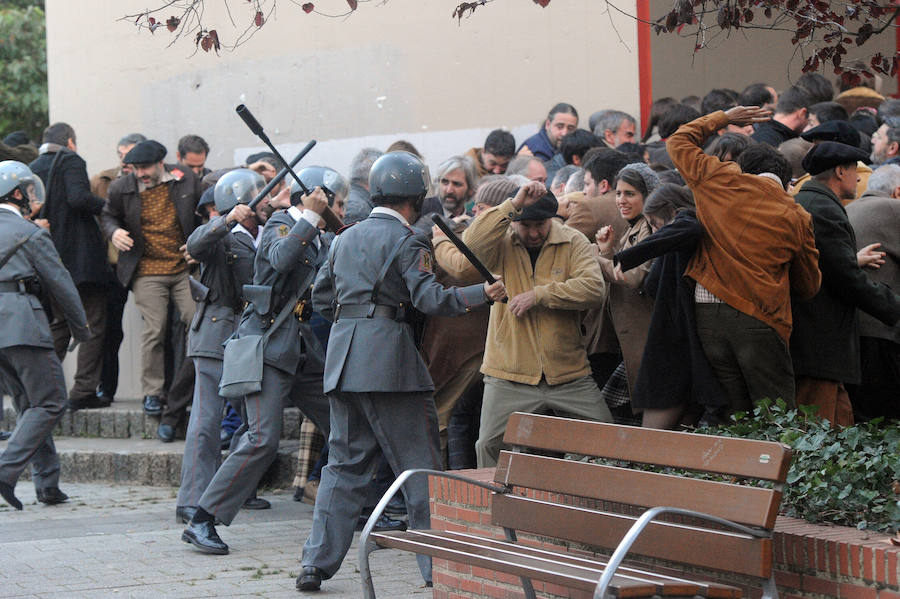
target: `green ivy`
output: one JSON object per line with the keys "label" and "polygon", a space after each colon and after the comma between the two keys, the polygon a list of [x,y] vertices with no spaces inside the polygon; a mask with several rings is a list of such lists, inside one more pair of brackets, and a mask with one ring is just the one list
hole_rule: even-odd
{"label": "green ivy", "polygon": [[900,428],[894,423],[885,424],[879,419],[843,428],[835,428],[815,415],[815,407],[804,406],[790,410],[782,400],[773,401],[765,400],[756,405],[752,418],[744,413],[734,414],[732,424],[695,431],[701,433],[781,442],[791,447],[794,452],[784,491],[781,511],[784,515],[802,518],[810,522],[825,522],[893,533],[900,525]]}
{"label": "green ivy", "polygon": [[23,0],[18,2],[0,2],[0,137],[16,130],[24,130],[33,139],[40,139],[41,132],[48,125],[48,101],[45,22],[43,2],[27,2]]}

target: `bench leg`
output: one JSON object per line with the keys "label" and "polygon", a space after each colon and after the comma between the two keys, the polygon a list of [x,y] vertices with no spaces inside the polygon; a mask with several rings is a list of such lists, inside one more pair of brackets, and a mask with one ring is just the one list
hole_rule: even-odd
{"label": "bench leg", "polygon": [[377,545],[368,540],[364,545],[360,547],[359,556],[360,556],[359,565],[360,570],[363,595],[364,599],[376,599],[369,562],[369,557],[372,552],[378,549]]}
{"label": "bench leg", "polygon": [[774,577],[774,571],[769,579],[764,582],[763,586],[763,590],[762,599],[778,599],[778,592]]}
{"label": "bench leg", "polygon": [[[520,577],[520,579],[526,599],[536,599],[536,597],[531,580],[525,577]],[[517,538],[516,531],[513,529],[504,527],[504,532],[506,540],[510,542],[517,542]]]}

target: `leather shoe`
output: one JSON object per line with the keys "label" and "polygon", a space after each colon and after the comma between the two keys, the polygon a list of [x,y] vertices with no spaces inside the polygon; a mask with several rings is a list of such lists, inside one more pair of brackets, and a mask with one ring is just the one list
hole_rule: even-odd
{"label": "leather shoe", "polygon": [[163,405],[159,396],[151,395],[146,395],[143,400],[143,409],[145,414],[149,416],[160,416],[163,410]]}
{"label": "leather shoe", "polygon": [[308,481],[306,486],[304,487],[302,497],[302,502],[315,506],[320,480],[318,479]]}
{"label": "leather shoe", "polygon": [[173,427],[167,424],[159,423],[157,431],[157,435],[160,441],[164,443],[169,443],[174,441],[175,431]]}
{"label": "leather shoe", "polygon": [[320,589],[324,574],[322,570],[313,566],[304,566],[302,572],[298,577],[296,581],[296,588],[301,591],[316,591]]}
{"label": "leather shoe", "polygon": [[212,522],[205,522],[195,523],[192,520],[182,534],[182,541],[193,545],[202,552],[217,555],[225,555],[229,553],[229,548],[221,539],[218,535]]}
{"label": "leather shoe", "polygon": [[57,487],[49,487],[42,489],[36,489],[36,497],[38,501],[47,505],[51,505],[60,504],[65,502],[70,498]]}
{"label": "leather shoe", "polygon": [[0,431],[0,441],[4,441],[9,439],[12,435],[12,433],[8,431]]}
{"label": "leather shoe", "polygon": [[243,509],[254,510],[263,510],[271,508],[271,503],[267,500],[254,496],[249,498],[245,501],[243,505]]}
{"label": "leather shoe", "polygon": [[114,399],[112,395],[110,395],[104,391],[98,390],[96,394],[97,399],[99,403],[101,403],[104,407],[108,407],[113,403]]}
{"label": "leather shoe", "polygon": [[23,508],[22,503],[16,497],[14,493],[14,487],[4,482],[0,482],[0,496],[12,507],[17,510],[22,510]]}
{"label": "leather shoe", "polygon": [[197,508],[196,506],[181,506],[176,508],[176,522],[183,524],[189,524],[196,512]]}
{"label": "leather shoe", "polygon": [[95,395],[74,399],[69,399],[67,403],[68,409],[73,412],[83,409],[97,409],[110,406]]}
{"label": "leather shoe", "polygon": [[[373,528],[373,532],[399,531],[403,531],[407,529],[405,521],[392,519],[383,513],[376,522],[375,526]],[[356,528],[357,531],[362,531],[368,521],[368,517],[364,516],[360,516],[357,523]]]}

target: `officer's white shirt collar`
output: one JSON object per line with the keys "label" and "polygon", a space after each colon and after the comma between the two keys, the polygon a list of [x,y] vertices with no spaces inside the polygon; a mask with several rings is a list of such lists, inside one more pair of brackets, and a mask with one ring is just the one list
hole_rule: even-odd
{"label": "officer's white shirt collar", "polygon": [[0,203],[0,208],[5,209],[11,212],[12,212],[21,218],[24,218],[18,208],[5,203],[1,204]]}
{"label": "officer's white shirt collar", "polygon": [[258,247],[262,234],[262,227],[258,227],[256,236],[255,237],[242,225],[239,223],[234,227],[232,232],[242,232],[250,237],[253,241],[254,247]]}
{"label": "officer's white shirt collar", "polygon": [[403,225],[408,226],[409,224],[405,217],[400,213],[390,208],[383,206],[377,206],[371,210],[371,214],[383,214],[391,216],[399,220]]}
{"label": "officer's white shirt collar", "polygon": [[[313,211],[308,209],[303,209],[302,211],[296,206],[292,206],[287,209],[287,213],[296,221],[303,219],[310,223],[314,227],[318,230],[319,223],[321,219],[320,215]],[[320,247],[320,241],[317,235],[313,241],[314,244],[317,248]]]}

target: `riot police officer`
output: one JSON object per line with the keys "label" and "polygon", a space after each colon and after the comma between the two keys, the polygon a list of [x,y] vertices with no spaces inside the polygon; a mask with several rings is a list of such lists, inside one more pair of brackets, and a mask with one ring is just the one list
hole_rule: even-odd
{"label": "riot police officer", "polygon": [[213,525],[214,519],[229,525],[246,499],[252,494],[265,471],[275,457],[282,427],[284,401],[291,396],[296,400],[302,412],[327,434],[329,429],[328,400],[322,392],[321,368],[315,365],[319,344],[307,325],[310,313],[309,290],[319,264],[324,261],[327,249],[320,235],[319,222],[328,200],[322,188],[315,188],[310,194],[292,198],[288,209],[275,213],[266,224],[255,259],[254,285],[245,287],[244,299],[249,303],[243,314],[237,337],[268,336],[264,345],[262,375],[259,391],[247,394],[243,401],[247,416],[247,428],[200,498],[197,510],[181,538],[203,552],[215,554],[228,554],[228,547],[218,535]]}
{"label": "riot police officer", "polygon": [[[236,330],[243,305],[242,287],[252,282],[257,239],[244,225],[256,218],[248,204],[266,184],[261,174],[248,169],[237,169],[225,173],[217,182],[214,189],[215,206],[220,215],[194,230],[187,240],[187,252],[201,264],[200,281],[191,281],[193,299],[197,302],[197,309],[188,334],[188,356],[193,360],[196,374],[192,407],[187,432],[182,468],[181,484],[177,498],[176,519],[186,523],[194,516],[200,497],[213,477],[220,460],[220,428],[225,400],[218,394],[218,385],[222,375],[223,344]],[[239,412],[239,402],[234,402]]]}
{"label": "riot police officer", "polygon": [[14,493],[14,487],[27,464],[31,462],[38,501],[49,504],[62,503],[68,498],[58,487],[60,463],[50,434],[66,409],[67,393],[61,364],[54,351],[52,334],[39,295],[46,294],[57,304],[69,326],[73,338],[82,342],[90,337],[86,316],[76,288],[47,231],[24,218],[30,211],[29,202],[44,200],[43,184],[26,165],[15,161],[0,162],[0,380],[12,392],[19,414],[16,426],[5,450],[0,456],[0,496],[15,509],[22,510],[22,505]]}
{"label": "riot police officer", "polygon": [[[328,262],[319,272],[313,294],[314,308],[333,322],[325,365],[325,390],[331,402],[331,435],[329,439],[329,463],[323,470],[315,507],[313,529],[303,549],[302,571],[297,580],[297,589],[304,591],[318,590],[322,580],[335,575],[347,551],[375,469],[379,447],[396,474],[411,468],[440,469],[437,417],[432,397],[433,384],[415,344],[407,317],[413,308],[427,314],[460,315],[506,296],[502,282],[444,289],[433,274],[434,260],[427,239],[408,226],[416,220],[428,188],[427,169],[418,158],[406,152],[393,152],[380,157],[371,168],[369,186],[375,206],[368,218],[338,234],[332,245]],[[404,489],[411,528],[429,527],[428,484],[425,476],[408,481]],[[431,559],[420,555],[419,566],[426,583],[431,581]]]}

